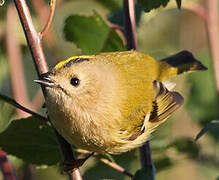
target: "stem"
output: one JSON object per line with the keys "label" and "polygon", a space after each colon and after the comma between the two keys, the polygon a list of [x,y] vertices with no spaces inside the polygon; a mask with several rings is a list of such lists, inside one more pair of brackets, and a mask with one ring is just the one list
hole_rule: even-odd
{"label": "stem", "polygon": [[135,12],[134,4],[134,0],[124,0],[123,10],[124,12],[124,23],[125,35],[127,42],[127,48],[128,50],[132,49],[136,50],[138,49],[137,45],[136,30]]}
{"label": "stem", "polygon": [[15,180],[17,179],[13,169],[10,164],[7,158],[7,154],[0,148],[0,168],[2,171],[2,175],[3,173],[4,180]]}
{"label": "stem", "polygon": [[[7,10],[7,24],[6,39],[7,51],[8,59],[10,70],[10,74],[11,86],[14,99],[19,102],[23,104],[27,107],[31,107],[27,94],[25,80],[23,71],[23,67],[22,63],[20,46],[19,45],[17,39],[15,35],[17,30],[16,23],[16,10],[14,6],[10,5]],[[29,115],[24,112],[26,111],[20,111],[22,110],[16,108],[16,111],[19,118],[28,116]]]}
{"label": "stem", "polygon": [[[25,0],[14,0],[19,16],[22,24],[27,41],[34,61],[35,67],[37,71],[38,75],[38,77],[40,77],[40,73],[41,74],[48,72],[48,68],[43,51],[41,44],[41,41],[37,33],[33,24],[31,16]],[[46,91],[44,90],[43,90],[44,92]]]}
{"label": "stem", "polygon": [[[63,145],[60,148],[62,152],[62,154],[66,155],[61,158],[63,158],[63,162],[70,162],[72,160],[76,159],[74,153],[72,151],[72,146],[63,138],[59,134],[56,130],[55,133],[55,134],[60,137],[62,138],[58,138],[59,145]],[[82,175],[81,177],[80,173],[78,169],[76,170],[71,174],[67,174],[69,175],[69,178],[80,180],[82,180]]]}
{"label": "stem", "polygon": [[[30,13],[26,3],[25,0],[14,0],[23,28],[28,44],[29,47],[31,52],[38,75],[39,78],[41,73],[42,74],[48,72],[48,68],[43,51],[40,38],[34,27]],[[63,137],[56,133],[56,136],[58,140],[61,150],[63,158],[63,159],[67,159],[68,161],[77,160],[72,155],[73,153],[71,148],[71,145],[66,142],[63,138]],[[69,179],[72,179],[73,176],[76,180],[80,179],[81,180],[82,179],[80,175],[79,169],[76,169],[75,171],[70,174],[69,175]],[[44,87],[41,87],[45,98],[46,98],[46,92]],[[67,158],[72,157],[72,160]],[[55,128],[54,131],[56,131]]]}
{"label": "stem", "polygon": [[200,5],[201,4],[195,3],[185,3],[184,7],[183,8],[190,10],[190,11],[199,17],[206,23],[208,23],[208,21],[209,19],[207,10]]}
{"label": "stem", "polygon": [[122,173],[126,175],[131,178],[135,177],[129,172],[119,165],[106,159],[101,157],[97,155],[95,155],[95,157],[105,164],[111,167],[117,171]]}
{"label": "stem", "polygon": [[40,37],[41,39],[45,36],[49,29],[53,19],[55,11],[56,1],[57,0],[51,0],[50,9],[50,14],[47,22],[44,28],[40,34]]}
{"label": "stem", "polygon": [[37,118],[44,121],[48,121],[49,120],[45,117],[37,113],[32,111],[21,105],[12,99],[8,97],[6,98],[10,99],[10,101],[6,101],[6,102],[19,109],[27,113],[32,115]]}
{"label": "stem", "polygon": [[[125,34],[127,42],[127,48],[128,50],[133,49],[137,50],[137,45],[136,30],[135,13],[134,4],[134,0],[124,0],[124,10],[123,8],[124,14],[124,18]],[[150,167],[153,169],[154,169],[154,167],[151,156],[150,144],[148,140],[139,150],[140,151],[141,167],[144,168],[149,166]]]}
{"label": "stem", "polygon": [[209,19],[207,24],[209,41],[210,47],[210,49],[212,56],[214,67],[214,71],[216,83],[216,88],[218,93],[219,91],[219,55],[217,51],[218,51],[219,45],[219,36],[218,19],[218,0],[205,0],[205,3],[207,7],[208,11]]}

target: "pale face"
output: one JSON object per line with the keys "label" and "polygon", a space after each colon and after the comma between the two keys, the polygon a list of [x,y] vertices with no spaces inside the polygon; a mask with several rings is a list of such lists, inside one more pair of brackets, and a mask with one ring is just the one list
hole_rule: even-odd
{"label": "pale face", "polygon": [[[56,85],[53,87],[47,87],[48,91],[52,96],[54,98],[58,101],[68,102],[81,107],[90,109],[89,108],[94,107],[101,101],[106,103],[107,96],[111,96],[114,91],[116,81],[112,73],[112,69],[109,65],[104,62],[86,61],[81,62],[73,63],[68,66],[60,68],[61,69],[51,71],[48,77]],[[113,98],[109,97],[108,102]]]}

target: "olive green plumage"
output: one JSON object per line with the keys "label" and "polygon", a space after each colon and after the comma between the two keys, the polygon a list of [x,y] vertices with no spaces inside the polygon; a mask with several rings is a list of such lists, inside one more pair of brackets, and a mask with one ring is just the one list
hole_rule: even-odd
{"label": "olive green plumage", "polygon": [[167,79],[172,77],[180,73],[187,72],[194,70],[202,70],[206,69],[202,64],[193,57],[191,53],[183,51],[169,58],[164,59],[158,62],[148,55],[134,51],[103,53],[95,55],[72,57],[57,64],[52,71],[42,76],[42,80],[38,80],[37,82],[45,85],[48,92],[48,97],[46,103],[52,122],[59,133],[70,143],[80,148],[96,152],[121,153],[142,145],[149,137],[152,131],[172,114],[183,103],[183,98],[179,93],[168,90],[163,83]]}

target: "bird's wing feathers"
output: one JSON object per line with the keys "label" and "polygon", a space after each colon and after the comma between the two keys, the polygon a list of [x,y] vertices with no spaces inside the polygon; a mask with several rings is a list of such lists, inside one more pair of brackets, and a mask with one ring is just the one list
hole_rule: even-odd
{"label": "bird's wing feathers", "polygon": [[134,131],[136,132],[130,136],[129,140],[134,140],[139,136],[145,132],[147,132],[147,134],[149,134],[158,126],[162,123],[177,109],[181,106],[183,102],[183,98],[180,94],[176,92],[172,92],[167,89],[161,82],[155,81],[154,82],[154,89],[156,92],[156,97],[152,104],[153,104],[153,108],[151,112],[147,115],[145,116],[144,122],[142,127],[140,131],[138,132]]}
{"label": "bird's wing feathers", "polygon": [[175,92],[168,91],[168,90],[161,82],[155,81],[154,82],[154,87],[157,92],[157,95],[154,101],[153,102],[153,110],[151,113],[149,120],[151,122],[157,122],[162,121],[169,117],[173,112],[181,106],[183,102],[183,98],[179,93]]}

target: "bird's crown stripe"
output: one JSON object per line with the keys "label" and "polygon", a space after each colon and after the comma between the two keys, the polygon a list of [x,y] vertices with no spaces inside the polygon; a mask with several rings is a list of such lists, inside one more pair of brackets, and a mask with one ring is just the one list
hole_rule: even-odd
{"label": "bird's crown stripe", "polygon": [[67,63],[71,62],[70,61],[74,62],[75,60],[75,64],[76,63],[80,61],[88,60],[92,57],[88,56],[75,56],[71,57],[58,63],[54,68],[56,70],[61,68],[67,65]]}

